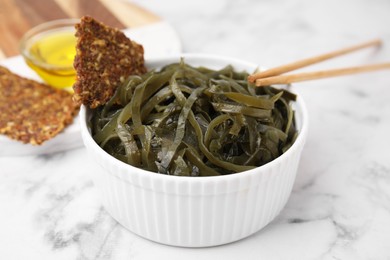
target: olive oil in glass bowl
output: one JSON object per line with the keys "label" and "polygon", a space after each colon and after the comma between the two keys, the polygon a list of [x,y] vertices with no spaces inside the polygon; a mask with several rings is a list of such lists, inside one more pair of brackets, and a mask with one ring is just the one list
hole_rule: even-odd
{"label": "olive oil in glass bowl", "polygon": [[68,89],[70,90],[75,80],[76,74],[73,67],[73,63],[76,52],[75,48],[76,44],[75,30],[74,25],[79,21],[76,19],[60,19],[41,24],[33,28],[24,35],[21,41],[20,48],[21,53],[29,67],[33,69],[46,83],[54,87]]}

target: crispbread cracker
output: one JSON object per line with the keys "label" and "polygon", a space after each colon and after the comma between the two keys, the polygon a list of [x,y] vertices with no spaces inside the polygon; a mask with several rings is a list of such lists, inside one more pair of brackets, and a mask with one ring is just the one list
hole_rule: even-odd
{"label": "crispbread cracker", "polygon": [[145,73],[146,69],[144,65],[143,48],[142,46],[129,39],[118,29],[109,27],[87,16],[83,16],[79,24],[76,25],[76,34],[77,38],[76,53],[74,64],[77,74],[76,82],[73,87],[74,91],[74,98],[76,102],[81,103],[91,108],[95,108],[106,103],[112,96],[119,84],[125,80],[130,75],[137,75]]}
{"label": "crispbread cracker", "polygon": [[78,106],[72,99],[72,95],[67,91],[56,89],[44,84],[18,76],[7,69],[0,66],[0,134],[4,134],[11,138],[28,144],[39,145],[52,138],[60,132],[69,124],[73,121],[74,116],[78,110]]}

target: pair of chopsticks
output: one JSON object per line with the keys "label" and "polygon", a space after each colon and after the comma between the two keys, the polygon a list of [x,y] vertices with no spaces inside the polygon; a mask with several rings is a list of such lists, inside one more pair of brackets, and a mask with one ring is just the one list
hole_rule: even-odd
{"label": "pair of chopsticks", "polygon": [[383,43],[379,38],[368,42],[345,48],[328,53],[294,62],[289,64],[284,65],[253,74],[248,77],[248,81],[255,84],[257,86],[266,86],[274,84],[287,84],[291,83],[317,79],[352,74],[373,71],[386,69],[390,69],[390,63],[385,63],[360,66],[337,69],[294,74],[280,75],[287,72],[288,72],[330,59],[339,56],[346,54],[365,48],[375,46],[379,46]]}

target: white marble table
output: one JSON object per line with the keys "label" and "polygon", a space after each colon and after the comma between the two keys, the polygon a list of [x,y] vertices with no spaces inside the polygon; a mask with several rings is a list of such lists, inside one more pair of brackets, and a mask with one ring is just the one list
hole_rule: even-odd
{"label": "white marble table", "polygon": [[[83,148],[42,156],[0,157],[0,259],[67,259],[171,259],[300,259],[369,259],[390,260],[390,71],[373,73],[297,84],[294,87],[306,101],[310,118],[310,129],[293,192],[285,208],[277,218],[263,230],[244,240],[227,245],[212,248],[194,249],[170,247],[145,240],[127,231],[113,220],[101,206],[98,195],[90,178],[94,168]],[[179,33],[185,52],[204,52],[230,56],[258,63],[269,67],[367,40],[376,37],[382,38],[385,44],[381,50],[367,50],[315,66],[309,69],[329,68],[386,61],[390,61],[390,0],[344,0],[314,1],[305,0],[291,1],[286,0],[266,1],[204,0],[190,1],[168,0],[164,1],[138,0],[136,2],[145,6],[169,21]]]}

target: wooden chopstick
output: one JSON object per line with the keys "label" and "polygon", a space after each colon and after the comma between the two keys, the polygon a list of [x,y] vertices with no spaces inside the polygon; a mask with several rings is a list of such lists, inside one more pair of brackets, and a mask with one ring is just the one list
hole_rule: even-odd
{"label": "wooden chopstick", "polygon": [[343,68],[339,69],[327,70],[312,72],[293,74],[282,75],[258,79],[255,82],[256,86],[266,86],[274,84],[289,84],[289,83],[305,81],[323,78],[339,76],[358,73],[374,71],[379,70],[390,69],[390,63],[384,63],[380,64],[375,64],[362,66]]}
{"label": "wooden chopstick", "polygon": [[261,72],[256,73],[248,76],[248,81],[252,83],[259,79],[269,77],[275,76],[297,69],[320,62],[339,56],[352,52],[365,48],[373,46],[378,46],[382,44],[382,42],[380,39],[376,39],[364,43],[345,48],[324,54],[317,56],[301,60],[288,64],[280,66]]}

